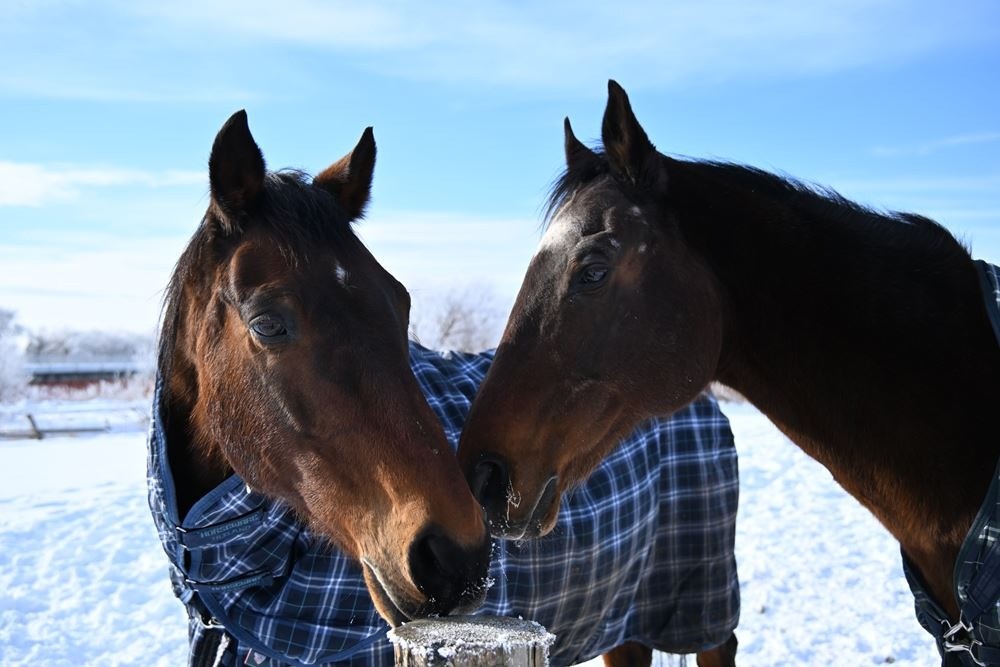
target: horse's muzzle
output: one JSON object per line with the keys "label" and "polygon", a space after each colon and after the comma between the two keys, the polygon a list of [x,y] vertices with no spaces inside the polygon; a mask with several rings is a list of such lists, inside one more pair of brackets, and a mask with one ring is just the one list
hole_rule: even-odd
{"label": "horse's muzzle", "polygon": [[471,547],[461,546],[435,524],[430,524],[421,531],[411,544],[409,551],[410,574],[415,585],[428,599],[424,615],[445,615],[454,611],[471,612],[482,604],[490,584],[489,569],[492,544],[489,534],[484,534],[482,542]]}
{"label": "horse's muzzle", "polygon": [[494,537],[517,540],[538,537],[543,533],[546,519],[552,511],[552,504],[557,500],[558,478],[554,475],[549,478],[545,485],[525,512],[517,512],[524,499],[514,490],[505,460],[495,455],[485,455],[480,458],[467,476],[472,493],[485,511],[490,530]]}

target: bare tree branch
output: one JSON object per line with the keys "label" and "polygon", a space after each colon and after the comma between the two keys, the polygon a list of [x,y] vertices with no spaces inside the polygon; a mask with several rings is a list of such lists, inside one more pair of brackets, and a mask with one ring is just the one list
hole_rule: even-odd
{"label": "bare tree branch", "polygon": [[473,352],[478,352],[496,346],[504,322],[501,310],[497,305],[497,300],[492,290],[487,288],[468,287],[449,291],[431,298],[419,299],[412,317],[411,334],[415,339],[431,348]]}

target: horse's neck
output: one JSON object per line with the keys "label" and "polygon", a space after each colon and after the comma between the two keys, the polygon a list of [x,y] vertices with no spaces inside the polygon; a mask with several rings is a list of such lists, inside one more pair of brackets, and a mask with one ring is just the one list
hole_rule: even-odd
{"label": "horse's neck", "polygon": [[226,479],[232,472],[226,463],[220,447],[205,430],[197,426],[195,413],[198,394],[196,372],[184,358],[175,351],[173,360],[168,368],[170,377],[165,379],[162,410],[166,420],[167,449],[171,470],[175,484],[179,512],[182,519],[195,502]]}
{"label": "horse's neck", "polygon": [[[817,206],[817,219],[805,219],[793,196],[758,196],[742,187],[720,192],[718,179],[710,185],[692,176],[675,191],[689,192],[689,199],[670,202],[679,207],[685,234],[717,274],[727,303],[724,349],[718,379],[740,391],[809,454],[827,466],[841,485],[874,512],[910,553],[939,552],[945,542],[957,549],[987,489],[1000,444],[989,422],[1000,404],[1000,392],[992,381],[1000,372],[1000,353],[986,319],[974,266],[967,256],[903,239],[906,251],[883,244],[886,234],[866,232],[860,213],[847,211],[848,220],[834,220],[835,205]],[[871,225],[900,225],[900,238],[910,232],[902,221],[872,220]]]}

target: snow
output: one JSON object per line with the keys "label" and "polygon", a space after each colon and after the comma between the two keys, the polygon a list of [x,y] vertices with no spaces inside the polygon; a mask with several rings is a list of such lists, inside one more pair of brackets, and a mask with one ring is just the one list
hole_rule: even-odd
{"label": "snow", "polygon": [[[0,665],[184,665],[186,645],[185,613],[170,591],[163,555],[145,503],[145,433],[137,431],[77,437],[0,441]],[[765,418],[749,406],[724,404],[724,411],[731,417],[740,455],[742,491],[738,524],[737,549],[743,599],[738,658],[741,667],[804,664],[928,666],[940,663],[932,642],[913,617],[912,598],[903,579],[897,546],[883,528],[835,484],[826,470],[786,441]]]}
{"label": "snow", "polygon": [[467,656],[476,656],[481,659],[495,657],[498,652],[506,656],[525,656],[536,651],[547,657],[548,648],[556,638],[537,623],[528,620],[491,616],[454,616],[445,618],[425,619],[406,623],[390,631],[387,635],[397,649],[407,654],[428,658],[428,665],[436,657],[447,659],[461,652]]}
{"label": "snow", "polygon": [[913,597],[904,579],[898,544],[872,515],[838,486],[827,470],[785,439],[765,417],[748,407],[728,410],[735,427],[737,448],[744,454],[743,442],[751,446],[741,460],[741,500],[737,523],[737,552],[742,598],[742,620],[736,635],[740,641],[739,656],[768,657],[758,662],[742,660],[740,664],[777,664],[790,654],[799,655],[798,664],[855,665],[884,664],[923,666],[941,663],[932,639],[917,623],[913,609]]}
{"label": "snow", "polygon": [[165,667],[185,664],[186,625],[181,606],[174,600],[166,574],[165,559],[146,506],[144,478],[145,459],[144,434],[135,432],[76,438],[62,437],[42,440],[0,442],[0,663],[4,665],[156,665]]}

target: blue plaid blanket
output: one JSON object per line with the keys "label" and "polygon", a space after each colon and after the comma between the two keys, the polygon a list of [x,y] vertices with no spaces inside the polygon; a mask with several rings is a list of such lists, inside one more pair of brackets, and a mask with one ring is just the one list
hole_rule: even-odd
{"label": "blue plaid blanket", "polygon": [[[998,462],[987,494],[959,552],[954,571],[954,588],[960,607],[959,623],[952,624],[948,616],[926,590],[926,586],[908,558],[903,554],[904,573],[915,599],[915,609],[918,622],[934,636],[945,667],[973,667],[987,665],[1000,665],[1000,462]],[[975,262],[980,281],[987,315],[997,340],[1000,345],[1000,267],[979,260]]]}
{"label": "blue plaid blanket", "polygon": [[[521,543],[496,542],[491,569],[494,584],[480,612],[536,620],[557,636],[551,655],[552,665],[568,665],[594,657],[630,639],[666,652],[690,653],[724,643],[738,623],[739,597],[734,545],[738,492],[737,457],[729,424],[713,398],[705,396],[669,419],[655,419],[641,426],[604,461],[586,483],[564,497],[558,526],[548,537]],[[251,491],[235,475],[201,499],[182,520],[178,515],[157,398],[149,441],[149,503],[170,567],[175,594],[189,607],[191,641],[206,631],[206,622],[223,625],[230,640],[228,663],[275,666],[328,664],[392,665],[393,656],[386,625],[372,605],[359,567],[297,520],[286,506]],[[491,362],[492,354],[437,353],[412,343],[410,364],[454,448],[473,398]]]}

